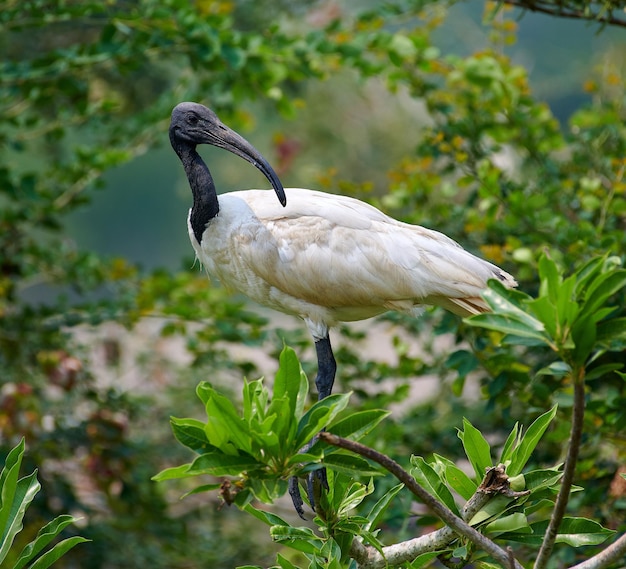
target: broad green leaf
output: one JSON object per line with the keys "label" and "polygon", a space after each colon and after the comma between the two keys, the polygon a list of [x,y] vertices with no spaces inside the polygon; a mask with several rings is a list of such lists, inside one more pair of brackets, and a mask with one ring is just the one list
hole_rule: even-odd
{"label": "broad green leaf", "polygon": [[540,296],[547,296],[555,306],[558,300],[560,285],[562,280],[555,262],[548,255],[542,255],[539,260],[538,264],[539,274],[541,282],[540,287]]}
{"label": "broad green leaf", "polygon": [[532,492],[546,488],[556,487],[563,476],[559,466],[549,469],[539,469],[528,472],[524,475],[525,489],[529,490]]}
{"label": "broad green leaf", "polygon": [[168,468],[167,468],[152,477],[151,480],[156,481],[161,481],[182,478],[186,477],[191,476],[188,472],[191,465],[190,463]]}
{"label": "broad green leaf", "polygon": [[209,443],[205,430],[205,424],[198,420],[190,418],[181,418],[171,417],[170,421],[173,433],[176,439],[182,444],[199,454],[207,451],[211,451],[217,448]]}
{"label": "broad green leaf", "polygon": [[487,313],[483,313],[467,318],[466,322],[471,325],[497,331],[504,334],[508,334],[525,338],[531,338],[543,344],[550,344],[549,339],[543,331],[539,331],[529,327],[523,322],[508,315],[492,312]]}
{"label": "broad green leaf", "polygon": [[187,471],[187,476],[192,476],[204,474],[209,474],[215,476],[236,476],[248,471],[259,469],[265,466],[249,456],[230,455],[219,452],[202,454],[194,460]]}
{"label": "broad green leaf", "polygon": [[509,532],[531,533],[531,528],[525,515],[519,512],[496,519],[485,526],[484,531],[486,534],[494,536]]}
{"label": "broad green leaf", "polygon": [[465,472],[456,466],[453,462],[446,458],[435,453],[433,456],[436,461],[441,465],[447,484],[465,500],[469,500],[476,491],[478,487],[477,483],[469,478]]}
{"label": "broad green leaf", "polygon": [[469,522],[470,525],[477,526],[500,517],[504,515],[507,510],[514,505],[515,498],[505,496],[500,493],[492,498],[473,516]]}
{"label": "broad green leaf", "polygon": [[352,454],[333,453],[324,457],[323,464],[332,470],[346,474],[350,476],[380,476],[382,473],[382,468],[371,464],[363,458]]}
{"label": "broad green leaf", "polygon": [[278,562],[281,569],[298,569],[293,563],[279,553],[277,555],[277,562]]}
{"label": "broad green leaf", "polygon": [[626,270],[622,269],[604,273],[595,279],[586,290],[584,303],[582,307],[581,315],[593,315],[599,308],[603,306],[608,299],[626,286]]}
{"label": "broad green leaf", "polygon": [[[595,521],[584,518],[578,518],[566,517],[563,520],[556,539],[556,543],[565,543],[573,547],[577,547],[591,545],[598,545],[602,543],[609,537],[616,532],[603,527]],[[549,523],[547,519],[531,524],[532,534],[522,533],[508,533],[505,539],[532,545],[540,545],[542,541]]]}
{"label": "broad green leaf", "polygon": [[513,451],[511,457],[511,461],[507,468],[507,475],[514,476],[521,473],[528,460],[545,431],[555,417],[557,409],[557,404],[552,409],[538,417],[531,425],[523,436],[519,445]]}
{"label": "broad green leaf", "polygon": [[207,484],[198,486],[182,495],[181,498],[182,499],[192,495],[213,491],[221,488],[223,483],[213,483],[211,484]]}
{"label": "broad green leaf", "polygon": [[34,559],[59,533],[69,525],[77,521],[73,516],[67,515],[60,515],[40,529],[35,539],[22,549],[13,569],[22,569],[28,563]]}
{"label": "broad green leaf", "polygon": [[372,530],[376,528],[384,513],[395,496],[404,488],[404,484],[400,483],[389,490],[378,500],[367,515],[368,523],[365,529]]}
{"label": "broad green leaf", "polygon": [[412,465],[411,474],[424,489],[444,504],[453,512],[458,516],[460,516],[459,510],[450,491],[434,469],[420,456],[411,456],[411,463]]}
{"label": "broad green leaf", "polygon": [[585,378],[588,381],[599,378],[605,375],[607,375],[624,367],[624,363],[618,362],[616,363],[610,363],[602,365],[595,367],[586,373]]}
{"label": "broad green leaf", "polygon": [[49,550],[36,560],[28,569],[46,569],[56,562],[62,556],[78,544],[92,541],[82,537],[78,536],[66,539],[56,544],[53,548]]}
{"label": "broad green leaf", "polygon": [[521,439],[521,434],[520,427],[518,422],[516,422],[503,447],[499,461],[499,463],[506,464],[511,458],[514,449],[518,446]]}
{"label": "broad green leaf", "polygon": [[[0,475],[0,535],[6,534],[6,527],[13,508],[14,499],[19,477],[19,472],[25,447],[25,441],[23,437],[19,444],[8,453],[5,464]],[[0,562],[5,558],[0,552]]]}
{"label": "broad green leaf", "polygon": [[482,295],[485,300],[490,306],[494,312],[507,316],[516,321],[529,330],[538,333],[545,333],[545,328],[543,323],[538,320],[511,300],[512,295],[519,295],[518,292],[507,288],[500,282],[492,279],[489,283],[489,288]]}
{"label": "broad green leaf", "polygon": [[308,395],[308,379],[302,369],[299,361],[294,350],[286,345],[281,352],[279,360],[279,368],[275,377],[273,389],[274,397],[280,398],[285,396],[290,401],[290,415],[296,419],[302,416]]}
{"label": "broad green leaf", "polygon": [[538,298],[527,301],[527,305],[530,310],[545,327],[546,331],[552,339],[557,337],[558,319],[557,310],[547,296],[541,296]]}
{"label": "broad green leaf", "polygon": [[345,438],[350,438],[357,441],[368,433],[385,418],[391,413],[389,411],[381,410],[367,410],[350,414],[345,418],[337,421],[330,425],[327,430],[333,434]]}
{"label": "broad green leaf", "polygon": [[597,325],[597,343],[608,344],[614,341],[626,341],[626,317],[622,317],[618,318],[615,318],[602,322]]}
{"label": "broad green leaf", "polygon": [[297,433],[295,448],[301,448],[306,444],[325,427],[332,422],[335,417],[347,406],[350,394],[333,394],[315,403],[305,414],[299,422]]}
{"label": "broad green leaf", "polygon": [[467,456],[474,469],[477,483],[480,484],[485,475],[486,469],[492,466],[490,450],[490,446],[479,430],[474,427],[466,418],[463,418],[463,430],[457,433],[462,442]]}
{"label": "broad green leaf", "polygon": [[417,556],[408,566],[411,569],[421,569],[424,567],[430,566],[429,563],[440,555],[450,550],[448,549],[444,549],[431,552],[424,553]]}
{"label": "broad green leaf", "polygon": [[573,361],[581,366],[587,360],[593,349],[596,341],[596,325],[592,314],[586,314],[579,317],[572,327],[571,332],[571,336],[575,346],[573,353]]}
{"label": "broad green leaf", "polygon": [[206,404],[206,409],[208,420],[205,426],[205,431],[210,443],[217,447],[224,452],[230,454],[235,454],[238,450],[242,450],[247,453],[251,452],[251,437],[243,420],[239,415],[233,403],[226,397],[214,391],[213,395],[209,399]]}
{"label": "broad green leaf", "polygon": [[282,525],[283,526],[289,526],[290,524],[281,518],[276,514],[255,508],[250,504],[246,504],[242,509],[264,523],[270,526]]}
{"label": "broad green leaf", "polygon": [[275,525],[270,530],[270,535],[274,541],[285,544],[294,549],[310,554],[314,554],[320,551],[325,542],[317,536],[311,529],[302,527],[298,528],[281,525]]}
{"label": "broad green leaf", "polygon": [[[12,495],[5,497],[11,501],[3,502],[9,510],[9,514],[5,521],[4,527],[0,528],[2,539],[0,543],[0,561],[4,560],[9,551],[17,533],[19,533],[23,527],[22,522],[25,512],[41,488],[36,476],[38,472],[35,470],[32,474],[18,480]],[[12,479],[11,472],[4,481],[6,486]],[[19,468],[21,461],[21,455],[19,461],[15,462],[13,468]]]}

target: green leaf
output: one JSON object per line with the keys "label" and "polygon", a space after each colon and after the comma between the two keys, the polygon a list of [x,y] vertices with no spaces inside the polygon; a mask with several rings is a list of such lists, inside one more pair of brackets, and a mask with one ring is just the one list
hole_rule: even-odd
{"label": "green leaf", "polygon": [[536,340],[543,344],[549,344],[549,339],[544,332],[528,327],[525,323],[520,320],[504,314],[489,312],[472,316],[466,319],[466,322],[471,325],[497,331],[501,333],[527,338],[531,338]]}
{"label": "green leaf", "polygon": [[28,563],[34,559],[59,533],[69,525],[77,521],[73,516],[67,515],[60,515],[40,529],[35,539],[23,548],[13,568],[14,569],[22,569]]}
{"label": "green leaf", "polygon": [[49,550],[36,560],[28,569],[46,569],[56,562],[62,556],[78,544],[92,541],[81,537],[78,536],[66,539],[56,544],[53,548]]}
{"label": "green leaf", "polygon": [[160,481],[183,478],[185,477],[192,476],[188,472],[191,465],[190,463],[168,468],[167,468],[152,477],[151,480],[156,481]]}
{"label": "green leaf", "polygon": [[299,422],[298,427],[295,448],[301,448],[311,440],[315,436],[327,425],[347,406],[350,394],[333,394],[315,403],[305,414]]}
{"label": "green leaf", "polygon": [[626,341],[626,317],[622,317],[618,318],[615,318],[602,322],[597,325],[597,343],[608,344],[614,341]]}
{"label": "green leaf", "polygon": [[297,528],[289,526],[277,525],[270,528],[270,534],[273,540],[279,543],[287,545],[292,548],[310,554],[314,554],[320,551],[325,544],[310,528]]}
{"label": "green leaf", "polygon": [[289,526],[290,524],[281,518],[277,515],[266,511],[255,508],[250,504],[246,504],[242,509],[256,518],[262,522],[270,526],[282,525],[283,526]]}
{"label": "green leaf", "polygon": [[274,380],[273,392],[275,398],[287,397],[290,403],[290,415],[295,418],[300,418],[304,412],[304,408],[308,395],[309,387],[307,378],[301,367],[300,363],[294,350],[286,345],[281,352],[279,360],[279,368]]}
{"label": "green leaf", "polygon": [[[20,468],[25,447],[25,442],[23,437],[19,444],[8,453],[5,464],[0,475],[0,535],[5,535],[7,524],[12,511],[18,482]],[[3,546],[0,550],[0,563],[4,558],[6,552],[2,555]],[[4,547],[4,538],[2,544]]]}
{"label": "green leaf", "polygon": [[453,512],[460,517],[460,512],[449,489],[441,479],[435,470],[420,456],[411,456],[411,464],[415,467],[411,469],[411,474],[424,489],[444,504]]}
{"label": "green leaf", "polygon": [[382,473],[382,468],[371,464],[363,458],[352,454],[334,453],[324,456],[323,464],[332,470],[346,474],[353,477],[360,476],[380,476]]}
{"label": "green leaf", "polygon": [[626,286],[626,270],[620,269],[606,272],[594,279],[585,292],[585,301],[583,305],[582,310],[585,315],[589,315],[594,313],[599,308],[612,296]]}
{"label": "green leaf", "polygon": [[553,305],[556,305],[558,300],[560,285],[562,280],[555,262],[548,255],[542,255],[539,260],[538,265],[541,282],[540,287],[540,296],[547,296]]}
{"label": "green leaf", "polygon": [[450,551],[448,549],[444,549],[431,552],[424,553],[417,556],[408,566],[411,569],[421,569],[425,567],[429,566],[430,562],[446,551]]}
{"label": "green leaf", "polygon": [[469,478],[465,472],[456,466],[453,462],[446,458],[435,453],[434,452],[433,456],[437,463],[441,465],[447,484],[465,500],[469,500],[476,491],[478,487],[477,483]]}
{"label": "green leaf", "polygon": [[499,463],[506,464],[511,458],[514,449],[518,446],[521,439],[521,432],[520,427],[518,422],[516,422],[503,447],[499,461]]}
{"label": "green leaf", "polygon": [[219,452],[202,454],[192,462],[187,472],[187,476],[192,476],[204,474],[209,474],[215,476],[236,476],[246,472],[262,468],[264,465],[258,462],[253,458],[249,456],[233,455],[226,454]]}
{"label": "green leaf", "polygon": [[473,516],[469,522],[470,525],[477,526],[489,521],[494,520],[500,517],[509,509],[514,506],[515,498],[498,494],[492,498]]}
{"label": "green leaf", "polygon": [[205,424],[199,420],[188,418],[181,418],[171,417],[170,421],[173,433],[177,440],[183,445],[200,454],[207,451],[212,451],[216,448],[209,443],[205,430]]}
{"label": "green leaf", "polygon": [[485,533],[492,536],[496,536],[505,533],[512,532],[531,533],[531,528],[525,515],[519,512],[517,512],[497,519],[487,524],[484,529]]}
{"label": "green leaf", "polygon": [[506,470],[508,476],[515,476],[521,473],[528,460],[545,431],[555,417],[558,405],[554,405],[552,409],[538,417],[531,425],[523,436],[521,442],[513,451],[511,455],[511,461]]}
{"label": "green leaf", "polygon": [[463,421],[464,429],[457,433],[463,444],[465,452],[473,468],[476,475],[476,480],[479,485],[482,482],[487,468],[491,467],[492,463],[489,444],[479,431],[464,417]]}
{"label": "green leaf", "polygon": [[279,553],[277,555],[277,560],[281,569],[298,569],[293,563]]}
{"label": "green leaf", "polygon": [[375,529],[382,518],[386,510],[391,502],[400,491],[404,488],[404,484],[400,483],[389,490],[380,498],[372,508],[367,515],[368,523],[365,529],[369,531]]}
{"label": "green leaf", "polygon": [[[15,537],[22,529],[22,521],[26,510],[29,506],[41,487],[36,477],[37,471],[35,470],[32,474],[20,479],[15,486],[12,495],[6,494],[4,491],[14,478],[11,471],[4,481],[5,485],[2,489],[3,506],[9,510],[9,514],[5,521],[4,527],[0,528],[2,532],[2,540],[0,543],[0,561],[4,560],[10,549]],[[18,460],[14,462],[12,469],[19,468],[21,461],[21,455]]]}
{"label": "green leaf", "polygon": [[331,433],[344,438],[350,438],[353,440],[359,440],[373,429],[385,418],[391,413],[389,411],[381,410],[367,410],[350,414],[346,417],[331,424],[327,429]]}
{"label": "green leaf", "polygon": [[[603,527],[595,521],[584,518],[565,517],[563,520],[556,539],[556,543],[565,543],[573,547],[577,547],[591,545],[598,545],[602,543],[609,537],[616,532]],[[548,526],[549,520],[544,520],[531,524],[532,534],[522,533],[508,533],[505,539],[532,545],[541,545],[544,536]]]}
{"label": "green leaf", "polygon": [[586,314],[578,318],[572,327],[571,332],[572,339],[575,345],[575,349],[572,354],[574,363],[581,365],[587,360],[593,349],[596,341],[596,326],[593,314]]}

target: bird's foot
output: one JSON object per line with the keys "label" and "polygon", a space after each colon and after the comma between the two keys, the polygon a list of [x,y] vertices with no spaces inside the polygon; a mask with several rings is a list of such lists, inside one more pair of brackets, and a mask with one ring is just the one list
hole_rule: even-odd
{"label": "bird's foot", "polygon": [[[322,468],[308,474],[307,478],[306,493],[310,507],[315,512],[319,506],[321,493],[329,489],[326,469]],[[289,481],[289,492],[295,509],[301,519],[305,520],[304,509],[304,501],[302,496],[298,478],[293,476]]]}

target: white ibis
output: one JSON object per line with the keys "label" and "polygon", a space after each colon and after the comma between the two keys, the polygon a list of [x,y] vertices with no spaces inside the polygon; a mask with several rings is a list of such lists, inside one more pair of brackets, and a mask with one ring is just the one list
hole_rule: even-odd
{"label": "white ibis", "polygon": [[[418,315],[423,305],[438,305],[462,317],[489,310],[480,295],[492,277],[511,287],[516,285],[514,278],[496,266],[469,253],[453,240],[439,232],[395,220],[368,204],[352,198],[305,189],[289,188],[285,191],[273,168],[252,145],[220,121],[214,112],[199,103],[184,102],[176,106],[172,113],[169,134],[172,146],[183,164],[193,195],[193,204],[188,217],[189,237],[197,256],[209,274],[218,278],[223,285],[243,293],[258,303],[304,319],[315,341],[318,363],[316,382],[319,399],[331,394],[336,368],[329,337],[329,328],[340,322],[361,320],[392,310]],[[253,164],[266,176],[274,189],[278,200],[265,190],[234,191],[218,197],[209,169],[196,150],[197,144],[208,144],[226,149]]]}

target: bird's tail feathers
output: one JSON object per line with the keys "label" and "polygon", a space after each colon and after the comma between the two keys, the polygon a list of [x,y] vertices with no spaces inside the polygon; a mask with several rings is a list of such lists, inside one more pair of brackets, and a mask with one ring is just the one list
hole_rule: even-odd
{"label": "bird's tail feathers", "polygon": [[440,297],[433,301],[433,304],[440,306],[461,317],[466,317],[490,311],[490,309],[486,302],[480,297],[473,296],[475,297],[464,297],[460,298],[446,297]]}

